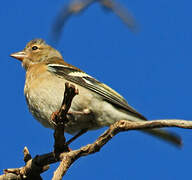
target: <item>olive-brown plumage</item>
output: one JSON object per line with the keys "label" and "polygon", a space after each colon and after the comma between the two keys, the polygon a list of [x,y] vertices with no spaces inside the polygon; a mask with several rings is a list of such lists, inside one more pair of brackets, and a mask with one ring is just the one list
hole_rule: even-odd
{"label": "olive-brown plumage", "polygon": [[[24,90],[25,97],[30,111],[36,119],[46,127],[54,128],[51,118],[52,113],[60,108],[63,98],[65,82],[73,83],[79,91],[79,95],[74,98],[70,110],[70,114],[68,115],[69,121],[67,124],[65,129],[67,133],[73,134],[85,129],[91,130],[100,128],[104,126],[108,126],[121,119],[133,121],[146,121],[145,117],[139,113],[129,105],[124,98],[111,88],[95,79],[79,69],[65,62],[59,52],[48,45],[41,39],[36,39],[29,42],[24,49],[24,50],[17,53],[13,53],[11,56],[22,61],[22,64],[26,71],[26,80]],[[146,130],[146,132],[168,141],[176,145],[181,145],[181,141],[179,137],[169,132],[157,129]]]}

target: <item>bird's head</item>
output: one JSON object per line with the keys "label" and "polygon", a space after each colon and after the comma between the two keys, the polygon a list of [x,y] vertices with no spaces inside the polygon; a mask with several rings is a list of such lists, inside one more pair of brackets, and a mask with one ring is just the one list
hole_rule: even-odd
{"label": "bird's head", "polygon": [[61,54],[56,50],[50,46],[46,44],[44,40],[40,39],[34,39],[29,42],[23,50],[12,54],[10,56],[15,58],[21,61],[22,61],[22,64],[26,70],[30,65],[35,64],[42,62],[44,62],[51,58],[56,57],[62,58]]}

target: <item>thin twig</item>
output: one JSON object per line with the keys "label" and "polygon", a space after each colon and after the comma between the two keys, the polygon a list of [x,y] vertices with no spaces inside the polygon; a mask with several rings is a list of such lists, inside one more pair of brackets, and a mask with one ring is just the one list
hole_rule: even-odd
{"label": "thin twig", "polygon": [[52,116],[52,120],[55,124],[54,139],[54,151],[56,156],[63,152],[69,151],[68,145],[66,144],[66,140],[64,134],[65,127],[65,123],[68,122],[67,115],[69,109],[70,109],[72,101],[74,97],[74,96],[78,94],[78,90],[76,89],[74,85],[67,83],[65,83],[65,88],[63,101],[60,109],[58,112],[54,112]]}
{"label": "thin twig", "polygon": [[24,155],[24,160],[26,164],[31,158],[32,160],[32,158],[27,147],[25,146],[23,151]]}

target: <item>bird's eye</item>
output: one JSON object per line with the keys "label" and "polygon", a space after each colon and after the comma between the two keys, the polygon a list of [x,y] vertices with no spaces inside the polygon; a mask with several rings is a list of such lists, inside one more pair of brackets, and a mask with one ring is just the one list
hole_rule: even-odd
{"label": "bird's eye", "polygon": [[37,46],[33,46],[32,49],[33,50],[37,50],[39,48]]}

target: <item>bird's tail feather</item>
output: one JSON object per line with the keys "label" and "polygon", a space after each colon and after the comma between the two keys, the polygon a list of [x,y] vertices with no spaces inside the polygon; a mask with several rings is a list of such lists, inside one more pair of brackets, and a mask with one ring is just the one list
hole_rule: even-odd
{"label": "bird's tail feather", "polygon": [[161,139],[166,141],[178,147],[181,147],[182,145],[182,141],[180,137],[174,133],[164,130],[160,129],[151,129],[147,130],[142,130],[143,132],[154,136]]}

